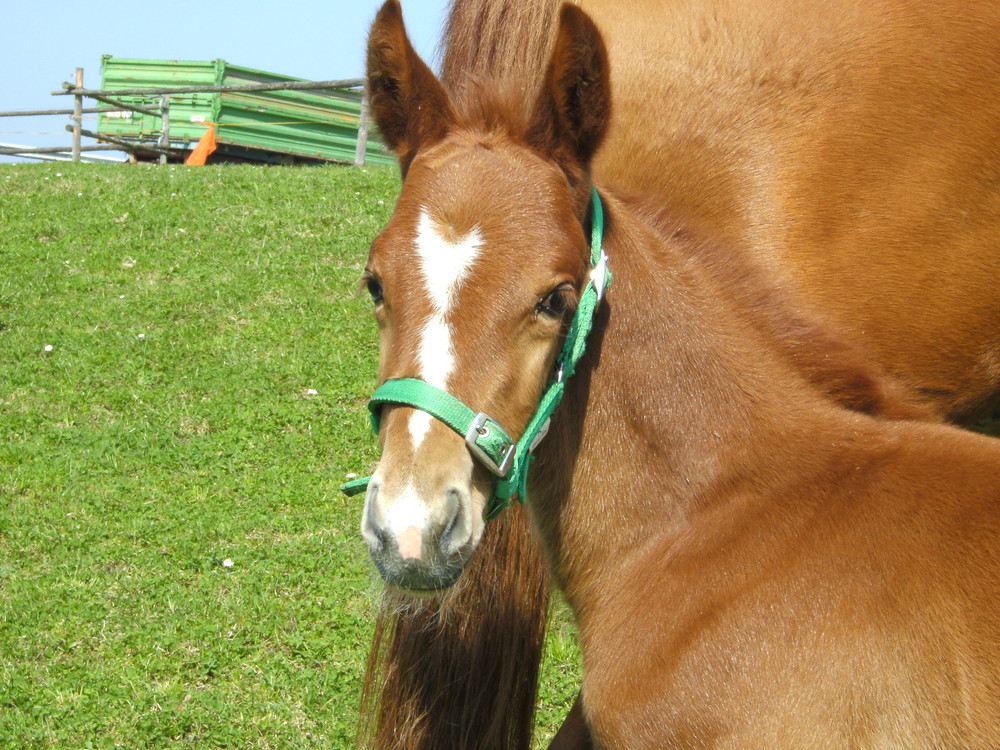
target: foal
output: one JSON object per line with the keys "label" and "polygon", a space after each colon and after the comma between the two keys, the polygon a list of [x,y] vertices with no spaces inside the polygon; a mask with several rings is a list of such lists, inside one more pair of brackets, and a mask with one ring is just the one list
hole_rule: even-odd
{"label": "foal", "polygon": [[[681,248],[657,210],[601,190],[606,222],[603,242],[615,277],[597,312],[585,355],[535,453],[527,499],[551,569],[579,623],[584,660],[583,709],[588,734],[580,743],[605,748],[997,747],[1000,741],[1000,443],[938,425],[877,418],[838,406],[815,390],[737,305],[715,269]],[[411,49],[396,0],[390,0],[376,18],[368,50],[373,112],[384,137],[399,156],[406,180],[395,213],[372,247],[365,277],[381,332],[380,380],[417,378],[488,414],[516,438],[523,432],[553,374],[563,337],[591,277],[586,234],[598,222],[587,169],[606,129],[610,105],[606,56],[595,27],[572,5],[563,9],[555,48],[538,102],[527,109],[496,91],[454,102]],[[368,490],[362,529],[373,557],[390,583],[413,588],[450,586],[475,551],[496,480],[451,428],[401,401],[383,405],[379,417],[383,455]]]}

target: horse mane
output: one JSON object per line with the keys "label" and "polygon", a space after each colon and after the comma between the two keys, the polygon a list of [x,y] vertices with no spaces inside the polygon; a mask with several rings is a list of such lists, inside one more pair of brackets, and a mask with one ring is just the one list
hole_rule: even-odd
{"label": "horse mane", "polygon": [[702,232],[696,224],[673,213],[670,208],[652,205],[648,200],[633,197],[626,200],[631,210],[658,228],[687,257],[699,266],[719,294],[757,330],[809,385],[848,410],[891,419],[917,419],[941,422],[940,414],[915,399],[915,391],[889,374],[839,332],[833,323],[805,305],[799,295],[773,271],[731,244],[711,241],[709,232]]}
{"label": "horse mane", "polygon": [[557,13],[564,0],[521,0],[512,3],[493,0],[452,0],[444,35],[445,53],[441,70],[441,80],[450,91],[456,91],[469,76],[487,77],[491,79],[519,79],[540,85],[555,39]]}
{"label": "horse mane", "polygon": [[479,549],[456,586],[432,598],[420,599],[389,589],[385,590],[369,655],[361,703],[360,746],[376,748],[497,750],[524,749],[531,747],[538,680],[549,602],[549,580],[527,510],[518,504],[487,525]]}

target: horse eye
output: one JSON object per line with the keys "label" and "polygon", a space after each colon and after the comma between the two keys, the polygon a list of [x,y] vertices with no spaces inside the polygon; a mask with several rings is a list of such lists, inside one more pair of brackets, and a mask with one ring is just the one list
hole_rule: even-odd
{"label": "horse eye", "polygon": [[382,287],[378,280],[371,276],[365,278],[365,285],[369,294],[371,297],[373,304],[380,305],[384,300],[384,295]]}
{"label": "horse eye", "polygon": [[536,304],[536,313],[540,313],[552,317],[559,317],[564,313],[568,305],[568,289],[566,285],[562,285],[549,293],[549,294]]}

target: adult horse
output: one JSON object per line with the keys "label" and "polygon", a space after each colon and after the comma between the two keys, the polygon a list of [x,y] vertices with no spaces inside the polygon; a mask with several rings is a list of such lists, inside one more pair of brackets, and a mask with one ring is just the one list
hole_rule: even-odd
{"label": "adult horse", "polygon": [[[363,529],[374,559],[390,583],[416,589],[451,585],[478,545],[490,497],[506,498],[507,433],[520,439],[511,472],[521,477],[537,444],[530,508],[555,574],[581,627],[587,741],[604,748],[725,747],[995,747],[1000,740],[1000,502],[1000,443],[944,426],[868,415],[835,403],[792,363],[780,339],[762,334],[758,320],[732,296],[731,280],[719,271],[719,251],[679,231],[678,217],[591,187],[589,164],[607,128],[610,90],[603,47],[596,29],[578,9],[564,8],[552,58],[534,106],[524,107],[522,91],[501,89],[452,98],[412,52],[396,0],[389,0],[372,27],[369,64],[373,113],[407,175],[395,214],[372,248],[365,275],[381,331],[380,388],[372,402],[384,452],[367,494]],[[743,287],[767,281],[747,265]],[[616,269],[611,291],[603,249]]]}
{"label": "adult horse", "polygon": [[[1000,12],[994,2],[953,0],[894,3],[718,0],[582,0],[576,3],[596,21],[609,50],[615,106],[608,136],[592,168],[609,185],[657,196],[687,221],[705,226],[784,273],[805,301],[834,320],[841,331],[942,414],[959,422],[974,418],[994,403],[1000,390],[1000,299],[993,284],[1000,271]],[[451,10],[442,78],[452,92],[475,80],[510,79],[529,89],[548,57],[558,0],[456,0]]]}
{"label": "adult horse", "polygon": [[[956,420],[970,419],[992,400],[997,388],[998,297],[992,290],[997,273],[997,197],[1000,67],[998,16],[991,4],[942,2],[914,4],[757,2],[681,3],[585,0],[580,4],[596,18],[610,49],[614,107],[609,132],[593,166],[596,175],[608,184],[654,193],[683,220],[684,230],[723,238],[734,252],[750,252],[784,276],[793,293],[834,321],[842,334],[895,376],[928,408]],[[379,747],[525,747],[547,596],[544,578],[519,512],[488,528],[466,586],[451,596],[443,618],[436,602],[400,617],[382,616],[369,670],[369,712],[379,726]],[[530,100],[551,48],[557,0],[454,0],[442,73],[447,88],[455,93],[478,81],[514,80]]]}

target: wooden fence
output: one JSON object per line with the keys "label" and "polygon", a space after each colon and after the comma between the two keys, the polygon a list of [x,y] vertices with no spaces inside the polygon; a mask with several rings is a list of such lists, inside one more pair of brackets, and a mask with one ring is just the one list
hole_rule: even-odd
{"label": "wooden fence", "polygon": [[[76,68],[75,83],[64,82],[61,90],[50,93],[55,96],[74,96],[73,109],[29,110],[0,112],[0,117],[29,116],[69,115],[72,123],[65,128],[72,133],[71,157],[73,162],[80,162],[82,152],[115,150],[128,152],[133,155],[138,152],[159,154],[160,163],[164,164],[173,153],[170,148],[170,97],[175,94],[247,92],[357,88],[366,85],[363,79],[315,81],[289,81],[255,84],[95,90],[85,89],[83,82],[83,68]],[[157,144],[137,143],[123,140],[84,129],[82,123],[84,114],[119,112],[136,112],[158,116],[161,120],[161,136]],[[354,163],[361,166],[365,163],[368,135],[368,118],[367,91],[364,91]],[[1,155],[67,154],[65,147],[10,147],[0,149]],[[159,106],[148,107],[126,103],[114,97],[131,95],[159,96]],[[105,105],[101,107],[84,107],[84,99],[91,99]],[[100,141],[103,145],[82,145],[83,136]]]}

